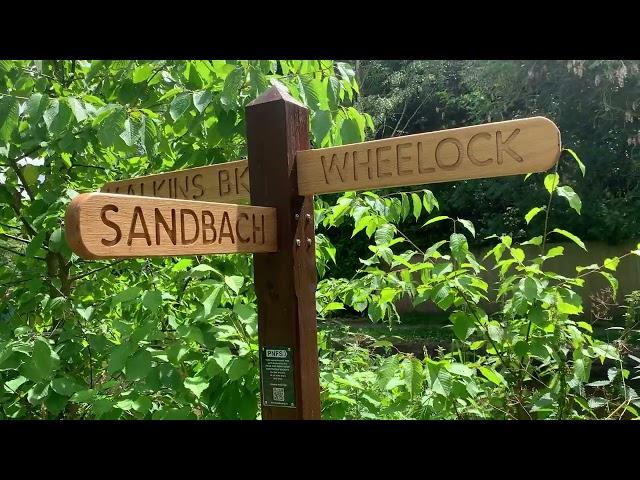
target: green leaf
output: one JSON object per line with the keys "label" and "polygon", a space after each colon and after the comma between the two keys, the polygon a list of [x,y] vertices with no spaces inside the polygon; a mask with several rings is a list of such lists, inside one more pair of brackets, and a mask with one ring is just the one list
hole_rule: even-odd
{"label": "green leaf", "polygon": [[210,103],[213,97],[211,90],[202,90],[193,93],[193,102],[198,112],[202,113]]}
{"label": "green leaf", "polygon": [[392,288],[386,287],[381,290],[380,295],[381,301],[385,303],[388,303],[392,301],[398,291],[399,290]]}
{"label": "green leaf", "polygon": [[503,376],[497,372],[492,368],[485,367],[480,365],[479,369],[483,376],[484,376],[493,383],[497,385],[504,383],[506,386],[506,382]]}
{"label": "green leaf", "polygon": [[349,144],[353,144],[361,142],[364,140],[363,135],[359,127],[358,122],[354,119],[349,117],[349,118],[344,119],[340,128],[340,133],[342,140],[343,145]]}
{"label": "green leaf", "polygon": [[60,377],[51,381],[51,387],[53,391],[61,395],[69,397],[71,396],[83,388],[82,386],[76,383],[73,379],[66,377]]}
{"label": "green leaf", "polygon": [[322,110],[316,112],[313,116],[311,120],[311,130],[314,137],[314,142],[317,148],[321,147],[325,139],[328,135],[332,125],[331,112]]}
{"label": "green leaf", "polygon": [[50,133],[55,136],[58,136],[66,130],[68,126],[73,114],[70,107],[64,102],[57,99],[50,100],[50,105],[44,113],[43,117],[46,125]]}
{"label": "green leaf", "polygon": [[413,206],[413,214],[416,220],[417,221],[420,215],[421,210],[422,206],[422,201],[420,197],[415,193],[412,193],[411,195]]}
{"label": "green leaf", "polygon": [[26,113],[28,114],[31,121],[34,124],[39,121],[42,117],[49,104],[49,99],[47,96],[40,93],[34,93],[29,99],[27,104]]}
{"label": "green leaf", "polygon": [[461,262],[465,260],[468,250],[468,245],[466,237],[462,234],[457,233],[453,233],[450,238],[450,245],[451,251],[455,259]]}
{"label": "green leaf", "polygon": [[542,245],[542,238],[543,238],[540,234],[540,236],[533,237],[529,240],[521,243],[520,245],[533,245],[538,246]]}
{"label": "green leaf", "polygon": [[154,290],[150,290],[145,292],[142,299],[143,304],[147,309],[152,310],[156,310],[162,303],[162,296],[161,292]]}
{"label": "green leaf", "polygon": [[214,349],[214,353],[212,356],[213,359],[221,369],[225,369],[233,357],[228,347],[218,347]]}
{"label": "green leaf", "polygon": [[138,299],[142,289],[136,286],[137,287],[130,287],[123,291],[117,294],[112,297],[112,305],[116,305],[119,303],[123,303],[132,301]]}
{"label": "green leaf", "polygon": [[414,358],[406,358],[402,363],[402,367],[404,378],[405,386],[411,397],[413,397],[420,392],[423,381],[423,368],[421,362]]}
{"label": "green leaf", "polygon": [[27,399],[30,404],[35,405],[41,402],[45,398],[46,398],[49,393],[49,383],[40,383],[34,385],[28,392]]}
{"label": "green leaf", "polygon": [[185,378],[184,383],[185,388],[189,390],[199,399],[203,392],[209,385],[209,381],[201,377],[197,376],[195,377],[189,377]]}
{"label": "green leaf", "polygon": [[424,190],[423,200],[423,204],[428,213],[431,214],[433,210],[434,207],[439,209],[439,204],[436,198],[433,193],[429,190]]}
{"label": "green leaf", "polygon": [[233,310],[243,324],[251,324],[255,323],[257,319],[257,315],[256,311],[252,306],[245,304],[240,304],[235,306]]}
{"label": "green leaf", "polygon": [[551,231],[560,234],[571,240],[584,250],[587,251],[587,249],[585,245],[580,238],[569,232],[565,230],[557,228],[556,228]]}
{"label": "green leaf", "polygon": [[181,118],[184,113],[190,108],[191,104],[192,95],[188,92],[184,92],[179,94],[171,101],[169,111],[171,118],[175,121]]}
{"label": "green leaf", "polygon": [[300,94],[304,104],[308,106],[313,111],[319,110],[319,103],[321,85],[319,80],[305,76],[298,76],[298,86]]}
{"label": "green leaf", "polygon": [[146,378],[152,367],[152,358],[150,353],[145,350],[139,350],[135,355],[126,361],[125,373],[128,379],[133,380],[138,380]]}
{"label": "green leaf", "polygon": [[9,381],[6,381],[4,385],[12,392],[17,392],[20,386],[29,380],[25,377],[23,376],[19,376],[14,379]]}
{"label": "green leaf", "polygon": [[557,194],[567,199],[571,208],[572,208],[579,214],[581,213],[581,209],[582,203],[579,197],[571,187],[567,186],[562,186],[557,188]]}
{"label": "green leaf", "polygon": [[574,159],[578,165],[581,172],[584,178],[585,174],[586,168],[582,161],[581,161],[576,153],[571,149],[564,149],[564,151],[567,151]]}
{"label": "green leaf", "polygon": [[87,114],[82,102],[74,97],[69,97],[67,100],[72,111],[75,117],[77,122],[79,123],[83,121],[87,118]]}
{"label": "green leaf", "polygon": [[185,258],[180,260],[172,267],[171,271],[176,272],[185,271],[189,266],[193,264],[193,260],[188,258]]}
{"label": "green leaf", "polygon": [[232,72],[228,74],[224,81],[223,91],[220,97],[220,102],[226,112],[234,109],[240,90],[242,84],[244,80],[245,73],[243,67],[236,67]]}
{"label": "green leaf", "polygon": [[474,238],[476,234],[474,226],[472,222],[471,221],[458,218],[457,221],[463,225],[472,235]]}
{"label": "green leaf", "polygon": [[498,322],[493,321],[488,324],[487,329],[487,333],[490,339],[499,344],[501,344],[503,339],[504,334],[504,330]]}
{"label": "green leaf", "polygon": [[556,173],[553,173],[546,175],[544,181],[544,185],[548,192],[551,193],[556,189],[559,183],[559,175]]}
{"label": "green leaf", "polygon": [[547,208],[545,207],[533,207],[525,216],[525,220],[528,225],[532,219],[539,213],[545,210]]}
{"label": "green leaf", "polygon": [[132,78],[134,84],[140,83],[146,81],[150,77],[153,72],[153,66],[149,63],[145,63],[137,67],[133,70],[133,74]]}
{"label": "green leaf", "polygon": [[9,142],[14,131],[18,127],[19,119],[19,103],[17,99],[7,96],[3,96],[0,100],[0,141]]}
{"label": "green leaf", "polygon": [[229,286],[234,293],[238,294],[240,290],[244,284],[244,277],[240,276],[225,276],[224,280],[226,285]]}
{"label": "green leaf", "polygon": [[114,347],[109,356],[109,360],[107,368],[107,373],[113,374],[123,369],[125,365],[126,361],[131,353],[131,347],[128,343]]}
{"label": "green leaf", "polygon": [[557,246],[552,248],[546,253],[545,258],[552,258],[558,256],[562,256],[564,251],[564,247],[560,246]]}
{"label": "green leaf", "polygon": [[526,277],[520,281],[519,287],[522,292],[527,300],[532,301],[537,298],[538,290],[538,284],[534,278],[530,277]]}
{"label": "green leaf", "polygon": [[30,164],[26,164],[22,169],[22,173],[28,186],[33,186],[37,184],[39,174],[39,170],[37,166]]}
{"label": "green leaf", "polygon": [[445,364],[445,368],[451,373],[465,377],[472,377],[474,370],[461,363],[449,363]]}
{"label": "green leaf", "polygon": [[245,375],[251,368],[251,362],[245,357],[236,357],[230,362],[228,370],[229,379],[232,381],[236,381]]}
{"label": "green leaf", "polygon": [[609,272],[603,271],[598,272],[608,281],[612,288],[614,297],[617,295],[619,284],[618,280],[611,274]]}
{"label": "green leaf", "polygon": [[458,311],[451,314],[449,318],[453,325],[453,329],[455,334],[460,340],[465,341],[475,330],[475,324],[474,320],[472,316],[462,311]]}
{"label": "green leaf", "polygon": [[120,136],[126,144],[128,146],[133,146],[142,143],[141,141],[144,135],[145,130],[144,127],[144,122],[131,118],[127,118],[124,123],[124,131],[120,133],[119,137]]}
{"label": "green leaf", "polygon": [[446,216],[437,216],[432,218],[423,224],[423,227],[433,223],[435,223],[443,220],[450,219],[450,217]]}
{"label": "green leaf", "polygon": [[614,257],[612,258],[606,258],[604,262],[603,263],[603,267],[615,272],[620,261],[620,257]]}
{"label": "green leaf", "polygon": [[32,363],[36,371],[43,380],[49,378],[55,367],[57,356],[51,349],[49,343],[45,340],[41,338],[35,339],[32,356]]}

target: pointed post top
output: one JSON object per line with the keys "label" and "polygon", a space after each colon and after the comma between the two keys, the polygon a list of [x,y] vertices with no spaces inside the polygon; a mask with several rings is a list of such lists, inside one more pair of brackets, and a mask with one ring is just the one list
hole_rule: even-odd
{"label": "pointed post top", "polygon": [[285,86],[276,84],[272,86],[261,94],[247,105],[247,107],[267,103],[279,101],[283,101],[286,103],[291,103],[306,109],[307,107],[303,104],[292,97],[287,90]]}

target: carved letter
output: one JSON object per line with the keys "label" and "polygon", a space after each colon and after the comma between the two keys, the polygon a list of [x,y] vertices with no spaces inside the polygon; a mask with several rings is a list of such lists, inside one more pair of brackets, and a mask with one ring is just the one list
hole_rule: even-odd
{"label": "carved letter", "polygon": [[409,174],[413,173],[413,169],[405,170],[401,170],[401,162],[404,161],[410,160],[413,158],[409,155],[405,155],[400,151],[404,148],[410,147],[413,145],[410,143],[404,143],[396,146],[397,164],[397,171],[399,176],[409,175]]}
{"label": "carved letter", "polygon": [[[194,243],[197,239],[199,235],[199,225],[198,218],[196,214],[193,210],[189,209],[180,209],[181,227],[181,244],[186,245]],[[192,239],[187,239],[186,237],[185,218],[185,214],[189,214],[194,219],[195,229],[195,233]]]}
{"label": "carved letter", "polygon": [[240,232],[240,228],[239,226],[241,217],[247,220],[248,220],[248,214],[244,213],[239,213],[238,216],[236,223],[236,234],[241,244],[242,243],[247,243],[250,241],[250,237],[247,237],[246,239],[241,236]]}
{"label": "carved letter", "polygon": [[380,161],[389,162],[389,158],[381,158],[381,154],[380,156],[381,151],[388,151],[392,148],[390,146],[386,146],[384,147],[380,147],[376,148],[376,156],[377,172],[377,176],[378,178],[391,176],[393,172],[381,172],[380,167]]}
{"label": "carved letter", "polygon": [[328,172],[325,161],[326,157],[321,155],[321,160],[323,168],[325,180],[326,184],[330,184],[328,173],[335,169],[337,172],[341,182],[344,182],[343,170],[345,170],[348,156],[348,152],[344,152],[344,157],[342,162],[342,166],[339,165],[337,158],[337,154],[333,154],[331,160]]}
{"label": "carved letter", "polygon": [[[227,211],[224,211],[221,223],[219,239],[219,243],[221,244],[224,237],[230,238],[232,244],[235,244],[235,240],[233,234],[233,232],[228,213]],[[227,227],[228,233],[225,233],[225,220]]]}
{"label": "carved letter", "polygon": [[156,184],[156,180],[153,181],[153,196],[158,196],[158,191],[163,187],[165,180],[164,178],[159,184]]}
{"label": "carved letter", "polygon": [[122,236],[121,230],[119,226],[115,223],[111,221],[106,218],[106,212],[111,211],[118,212],[118,207],[114,205],[104,205],[101,211],[101,219],[104,224],[112,228],[117,233],[113,240],[107,240],[103,238],[101,241],[103,245],[108,246],[113,246],[117,244],[121,240]]}
{"label": "carved letter", "polygon": [[[128,240],[127,244],[131,247],[133,238],[144,238],[146,241],[148,246],[150,246],[152,242],[148,231],[142,210],[140,206],[136,206],[134,209],[134,212],[130,228]],[[143,231],[144,232],[136,232],[135,230],[136,222],[139,217],[140,221]]]}
{"label": "carved letter", "polygon": [[262,243],[264,243],[264,215],[260,215],[262,216],[262,228],[258,227],[256,224],[256,215],[252,213],[253,236],[253,242],[257,244],[256,236],[256,232],[262,232]]}
{"label": "carved letter", "polygon": [[172,225],[170,230],[167,223],[158,208],[155,208],[155,225],[156,241],[156,245],[160,245],[160,224],[162,224],[171,241],[173,245],[176,245],[177,232],[176,225],[176,214],[175,209],[171,209],[171,217]]}
{"label": "carved letter", "polygon": [[[188,199],[189,183],[189,177],[187,174],[184,178],[184,182],[186,190],[186,192],[182,187],[182,185],[179,185],[181,195],[182,194],[183,199]],[[176,183],[178,181],[177,177],[176,179]],[[176,195],[177,193],[177,187],[176,189]]]}
{"label": "carved letter", "polygon": [[435,167],[430,167],[422,168],[421,162],[422,156],[422,142],[418,142],[417,144],[418,154],[418,170],[419,174],[432,173],[436,172],[435,171]]}
{"label": "carved letter", "polygon": [[[453,138],[446,138],[439,142],[436,148],[435,152],[436,162],[439,167],[445,170],[453,170],[457,168],[460,163],[462,159],[463,147],[461,143],[457,139]],[[456,147],[457,151],[457,157],[454,163],[450,164],[443,164],[439,156],[439,152],[441,148],[446,142],[452,143]]]}
{"label": "carved letter", "polygon": [[[229,194],[231,189],[229,179],[229,174],[228,170],[221,170],[218,172],[219,186],[219,195],[222,196]],[[225,188],[223,191],[223,184]]]}
{"label": "carved letter", "polygon": [[[203,210],[202,213],[202,226],[203,240],[203,244],[212,244],[215,242],[217,234],[214,224],[214,218],[213,214],[209,211]],[[207,239],[206,232],[207,228],[211,230],[213,234],[212,238],[209,240]],[[205,216],[208,216],[210,219],[210,223],[205,222]]]}
{"label": "carved letter", "polygon": [[249,192],[249,186],[246,184],[242,182],[244,176],[248,174],[248,167],[245,167],[242,173],[239,177],[238,179],[241,186],[248,192]]}
{"label": "carved letter", "polygon": [[484,132],[480,132],[472,137],[469,141],[467,147],[467,154],[472,163],[479,166],[483,166],[488,164],[492,162],[493,158],[490,157],[485,160],[480,160],[476,158],[472,151],[472,147],[474,142],[480,137],[484,137],[489,140],[491,139],[491,134]]}
{"label": "carved letter", "polygon": [[508,143],[516,137],[519,133],[521,129],[515,129],[507,139],[506,141],[502,142],[502,132],[498,130],[496,135],[497,155],[497,163],[502,165],[503,161],[503,150],[507,152],[514,159],[519,162],[523,162],[523,158],[510,147]]}
{"label": "carved letter", "polygon": [[204,188],[201,183],[197,183],[196,180],[200,180],[202,179],[202,175],[201,174],[197,174],[192,178],[192,182],[193,186],[199,189],[200,193],[196,195],[196,194],[192,195],[192,199],[197,199],[201,198],[204,194]]}
{"label": "carved letter", "polygon": [[366,154],[367,152],[367,157],[366,161],[358,161],[358,153],[363,153],[361,152],[355,151],[352,153],[353,159],[354,180],[358,181],[358,174],[357,176],[358,167],[365,165],[367,166],[367,176],[370,181],[373,175],[373,166],[371,160],[370,149],[367,149]]}

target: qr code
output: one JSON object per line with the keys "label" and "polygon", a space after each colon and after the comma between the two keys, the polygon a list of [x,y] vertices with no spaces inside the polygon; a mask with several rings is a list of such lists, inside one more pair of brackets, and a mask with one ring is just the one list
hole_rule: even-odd
{"label": "qr code", "polygon": [[280,402],[284,402],[285,400],[284,392],[284,388],[280,387],[273,387],[273,397],[274,401]]}

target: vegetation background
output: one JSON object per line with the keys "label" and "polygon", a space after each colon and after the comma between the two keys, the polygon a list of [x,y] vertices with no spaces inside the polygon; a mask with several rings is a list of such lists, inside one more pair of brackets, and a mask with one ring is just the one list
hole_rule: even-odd
{"label": "vegetation background", "polygon": [[[575,275],[562,275],[547,267],[551,258],[563,256],[564,248],[547,242],[563,240],[586,250],[585,240],[622,243],[640,239],[638,164],[640,63],[635,61],[82,61],[0,61],[0,418],[244,418],[260,418],[256,319],[251,256],[242,255],[93,262],[81,260],[67,248],[62,221],[66,205],[78,192],[97,191],[106,181],[245,158],[244,106],[272,84],[280,84],[309,107],[314,148],[535,115],[548,116],[559,126],[566,148],[556,171],[529,176],[453,183],[417,188],[316,197],[319,333],[323,418],[637,418],[640,402],[636,392],[640,361],[637,354],[640,296],[636,291],[616,305],[618,264],[638,261],[640,246],[589,265],[575,265]],[[597,317],[585,315],[582,292],[586,280],[595,276],[605,279],[611,292],[602,296]],[[396,305],[401,297],[413,304],[435,304],[441,315],[399,315]],[[419,349],[406,348],[406,336],[429,338]],[[497,271],[495,285],[482,280],[487,268]],[[484,259],[470,251],[476,247],[488,252]]]}

